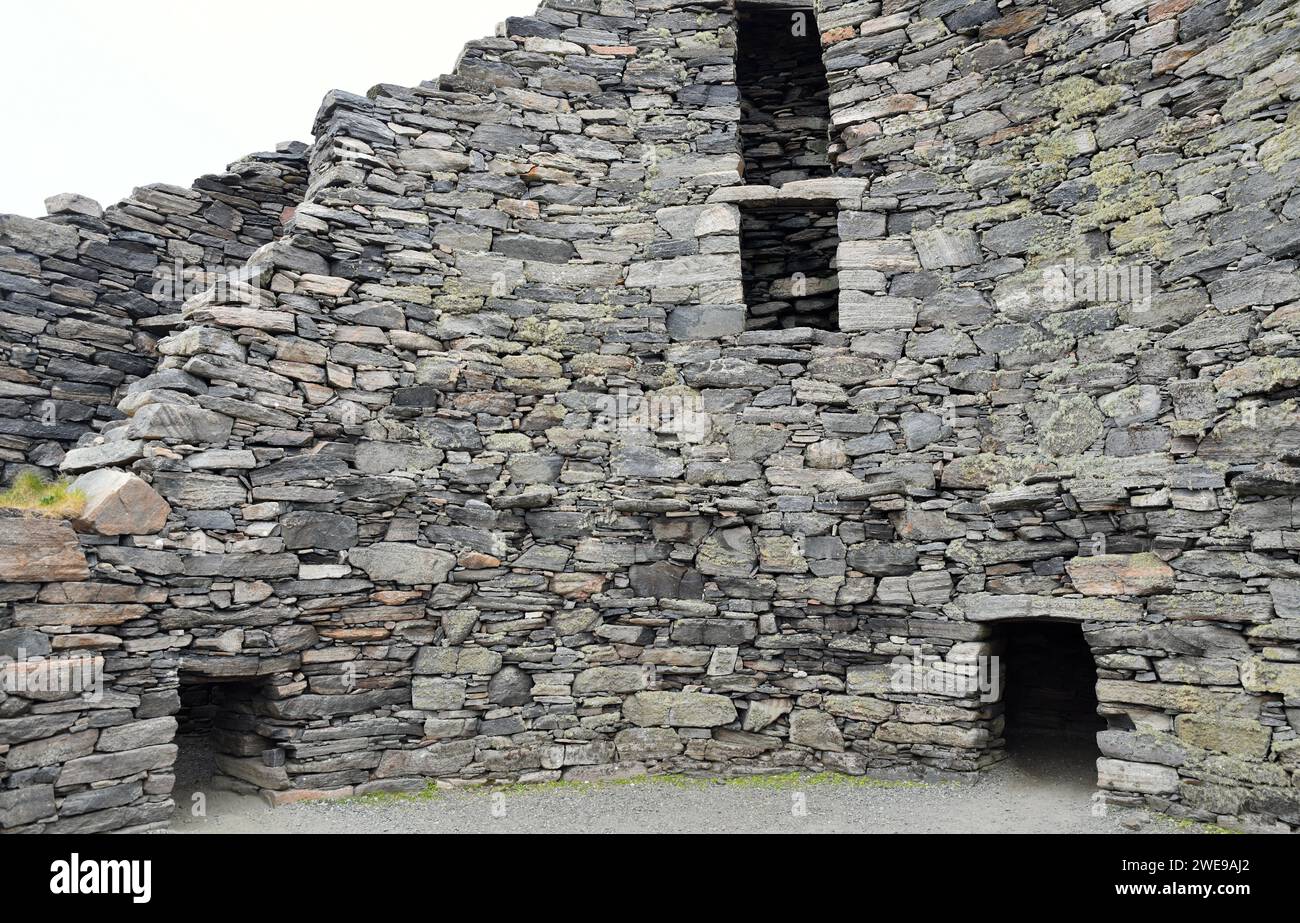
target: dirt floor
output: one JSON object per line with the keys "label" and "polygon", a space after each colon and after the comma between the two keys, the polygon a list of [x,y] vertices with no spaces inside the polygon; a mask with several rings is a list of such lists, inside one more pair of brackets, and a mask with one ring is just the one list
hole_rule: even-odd
{"label": "dirt floor", "polygon": [[[1094,803],[1093,753],[1026,747],[974,784],[912,784],[877,782],[849,777],[791,776],[724,781],[657,779],[587,785],[571,784],[458,789],[413,796],[381,796],[345,801],[304,803],[271,810],[259,797],[216,790],[194,775],[178,776],[176,832],[187,833],[802,833],[1093,833],[1178,832],[1186,828],[1144,812],[1110,807],[1101,812]],[[194,816],[192,794],[202,791],[206,816]],[[186,766],[201,771],[203,760],[194,758]]]}

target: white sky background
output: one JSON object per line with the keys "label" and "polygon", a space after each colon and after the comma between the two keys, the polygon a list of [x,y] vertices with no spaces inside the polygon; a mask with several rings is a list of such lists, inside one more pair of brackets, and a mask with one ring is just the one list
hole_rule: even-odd
{"label": "white sky background", "polygon": [[189,0],[11,0],[0,11],[0,212],[42,217],[45,197],[60,192],[81,192],[109,206],[138,186],[158,181],[183,186],[249,153],[273,149],[280,140],[309,141],[313,119],[325,93],[336,88],[360,94],[380,82],[411,86],[451,70],[465,42],[491,35],[506,17],[532,15],[539,0]]}

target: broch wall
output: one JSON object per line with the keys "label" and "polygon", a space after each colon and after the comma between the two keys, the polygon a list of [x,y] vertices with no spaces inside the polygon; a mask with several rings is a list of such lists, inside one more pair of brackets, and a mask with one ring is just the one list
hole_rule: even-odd
{"label": "broch wall", "polygon": [[[10,398],[25,405],[77,378],[63,374],[60,323],[105,323],[116,337],[76,360],[121,372],[99,384],[76,433],[36,431],[16,404],[13,452],[77,443],[61,460],[90,498],[76,523],[10,518],[0,532],[0,654],[24,653],[0,698],[0,824],[6,831],[140,829],[167,823],[181,683],[237,683],[255,720],[229,722],[219,767],[278,801],[422,787],[428,779],[595,779],[674,770],[720,773],[827,769],[907,778],[966,778],[1004,756],[1003,704],[973,683],[1003,649],[999,623],[1035,619],[1080,625],[1097,665],[1099,787],[1115,802],[1258,827],[1300,827],[1300,4],[1184,0],[821,2],[815,14],[781,3],[741,4],[781,10],[820,37],[831,129],[824,145],[787,120],[778,142],[748,154],[734,2],[556,0],[470,45],[451,76],[417,87],[330,94],[320,111],[303,184],[287,150],[264,197],[249,192],[252,239],[217,235],[224,258],[276,236],[277,209],[294,199],[282,236],[259,248],[235,282],[190,299],[159,344],[157,367],[117,367],[153,310],[121,290],[140,291],[146,260],[109,271],[93,219],[0,220],[4,314],[55,328],[7,372]],[[775,208],[837,216],[833,327],[750,326],[742,278],[742,216]],[[90,666],[105,688],[97,697],[12,683],[61,656]],[[748,155],[779,187],[747,178]],[[166,234],[131,249],[162,257]],[[102,291],[69,284],[98,271]],[[922,665],[900,682],[899,657]]]}
{"label": "broch wall", "polygon": [[296,143],[239,160],[222,173],[198,179],[191,188],[149,185],[106,211],[89,199],[71,194],[49,198],[50,218],[38,220],[12,215],[0,215],[0,451],[6,482],[26,466],[55,470],[80,437],[109,421],[123,419],[117,399],[123,386],[152,374],[157,364],[156,340],[172,331],[185,297],[200,294],[225,274],[238,269],[260,247],[277,238],[287,211],[304,197],[306,145]]}

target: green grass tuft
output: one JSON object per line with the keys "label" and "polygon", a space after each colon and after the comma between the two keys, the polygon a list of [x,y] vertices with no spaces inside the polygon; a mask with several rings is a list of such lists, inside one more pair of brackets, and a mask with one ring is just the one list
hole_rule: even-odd
{"label": "green grass tuft", "polygon": [[71,479],[47,480],[37,473],[28,471],[18,475],[11,487],[0,494],[0,508],[33,513],[50,518],[75,518],[84,508],[87,499],[82,491],[71,488]]}
{"label": "green grass tuft", "polygon": [[378,792],[342,799],[338,803],[378,806],[403,803],[433,801],[441,798],[447,793],[438,788],[435,782],[431,782],[422,789],[414,792]]}
{"label": "green grass tuft", "polygon": [[1218,835],[1229,835],[1240,834],[1244,831],[1183,817],[1177,817],[1157,811],[1149,811],[1148,816],[1155,825],[1187,832]]}

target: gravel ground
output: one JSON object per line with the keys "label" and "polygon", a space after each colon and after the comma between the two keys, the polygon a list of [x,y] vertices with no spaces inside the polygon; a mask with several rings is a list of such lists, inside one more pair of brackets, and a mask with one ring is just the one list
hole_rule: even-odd
{"label": "gravel ground", "polygon": [[209,793],[207,818],[194,818],[180,812],[173,828],[182,833],[712,833],[1096,833],[1177,832],[1173,824],[1142,812],[1110,808],[1104,816],[1092,815],[1093,776],[1088,762],[1053,753],[1028,754],[996,766],[977,784],[904,785],[847,780],[791,779],[731,782],[647,780],[614,784],[517,787],[497,791],[481,788],[451,790],[417,798],[384,797],[350,801],[305,803],[270,810],[259,798],[222,792]]}

